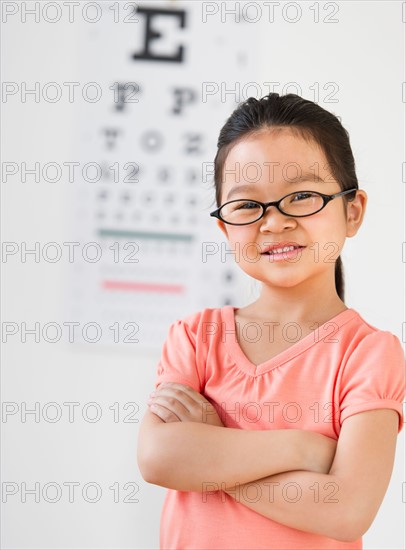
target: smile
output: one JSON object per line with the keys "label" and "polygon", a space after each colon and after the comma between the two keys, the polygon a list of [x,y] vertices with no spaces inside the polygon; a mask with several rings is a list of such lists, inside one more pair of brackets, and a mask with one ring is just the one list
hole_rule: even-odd
{"label": "smile", "polygon": [[295,246],[291,245],[293,246],[287,246],[279,248],[273,248],[272,250],[262,253],[268,255],[280,254],[289,252],[303,248],[305,247],[300,246]]}

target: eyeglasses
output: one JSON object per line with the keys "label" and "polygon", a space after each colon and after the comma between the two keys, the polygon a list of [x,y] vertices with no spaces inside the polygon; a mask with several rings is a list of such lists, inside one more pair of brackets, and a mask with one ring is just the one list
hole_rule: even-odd
{"label": "eyeglasses", "polygon": [[338,197],[357,191],[356,187],[331,195],[327,195],[322,193],[311,191],[303,191],[291,193],[279,199],[281,200],[264,203],[254,200],[234,200],[227,202],[214,211],[209,215],[219,219],[225,223],[233,225],[245,225],[253,223],[259,220],[265,215],[266,209],[270,206],[275,206],[281,213],[291,217],[304,217],[313,215],[321,210],[332,200]]}

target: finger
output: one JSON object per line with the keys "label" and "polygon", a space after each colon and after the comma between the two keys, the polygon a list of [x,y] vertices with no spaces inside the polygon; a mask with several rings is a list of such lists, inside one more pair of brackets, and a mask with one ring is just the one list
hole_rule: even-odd
{"label": "finger", "polygon": [[[165,386],[155,391],[153,395],[154,398],[161,397],[167,398],[171,398],[179,402],[183,405],[186,410],[190,411],[195,409],[197,404],[200,402],[192,398],[190,394],[182,389],[171,386]],[[176,405],[176,403],[173,404]]]}
{"label": "finger", "polygon": [[159,385],[158,389],[168,388],[171,387],[176,388],[191,394],[196,393],[198,393],[191,386],[184,384],[173,382],[164,382]]}
{"label": "finger", "polygon": [[174,413],[165,407],[159,404],[155,403],[152,403],[148,405],[152,413],[154,413],[166,423],[174,422],[178,422],[181,421]]}
{"label": "finger", "polygon": [[159,392],[155,392],[155,396],[150,399],[156,399],[162,404],[172,411],[180,418],[184,421],[190,420],[191,416],[195,421],[206,422],[209,415],[213,414],[213,407],[210,402],[202,398],[199,400],[195,400],[191,398],[183,391],[170,387],[165,387]]}
{"label": "finger", "polygon": [[194,389],[187,385],[177,383],[167,382],[163,382],[158,388],[158,390],[162,390],[171,388],[176,389],[186,394],[192,400],[200,404],[203,401],[207,401],[200,393],[194,390]]}
{"label": "finger", "polygon": [[189,410],[182,402],[172,395],[157,395],[150,399],[151,403],[156,404],[165,408],[175,415],[178,420],[185,421],[189,419],[191,414]]}

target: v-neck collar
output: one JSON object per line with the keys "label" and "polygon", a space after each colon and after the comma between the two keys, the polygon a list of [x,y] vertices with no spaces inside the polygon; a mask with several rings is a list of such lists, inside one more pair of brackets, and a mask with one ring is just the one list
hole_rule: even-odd
{"label": "v-neck collar", "polygon": [[[264,362],[256,365],[250,361],[241,348],[237,339],[235,315],[235,310],[241,309],[227,304],[220,309],[222,321],[225,326],[224,334],[227,336],[221,340],[238,368],[250,375],[254,376],[263,374],[277,367],[290,360],[310,347],[324,340],[331,334],[332,339],[337,338],[336,331],[336,326],[341,327],[359,313],[351,308],[346,309],[318,327],[319,335],[317,340],[315,336],[316,331],[313,331],[284,350],[275,356]],[[330,323],[335,323],[330,330],[322,330]]]}

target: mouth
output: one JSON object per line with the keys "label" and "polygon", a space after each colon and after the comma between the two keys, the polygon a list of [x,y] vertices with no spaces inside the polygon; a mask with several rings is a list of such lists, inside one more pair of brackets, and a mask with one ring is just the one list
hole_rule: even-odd
{"label": "mouth", "polygon": [[265,255],[271,256],[280,254],[284,254],[298,250],[305,248],[304,246],[298,245],[287,245],[283,246],[279,246],[279,247],[275,246],[263,252],[262,254]]}

